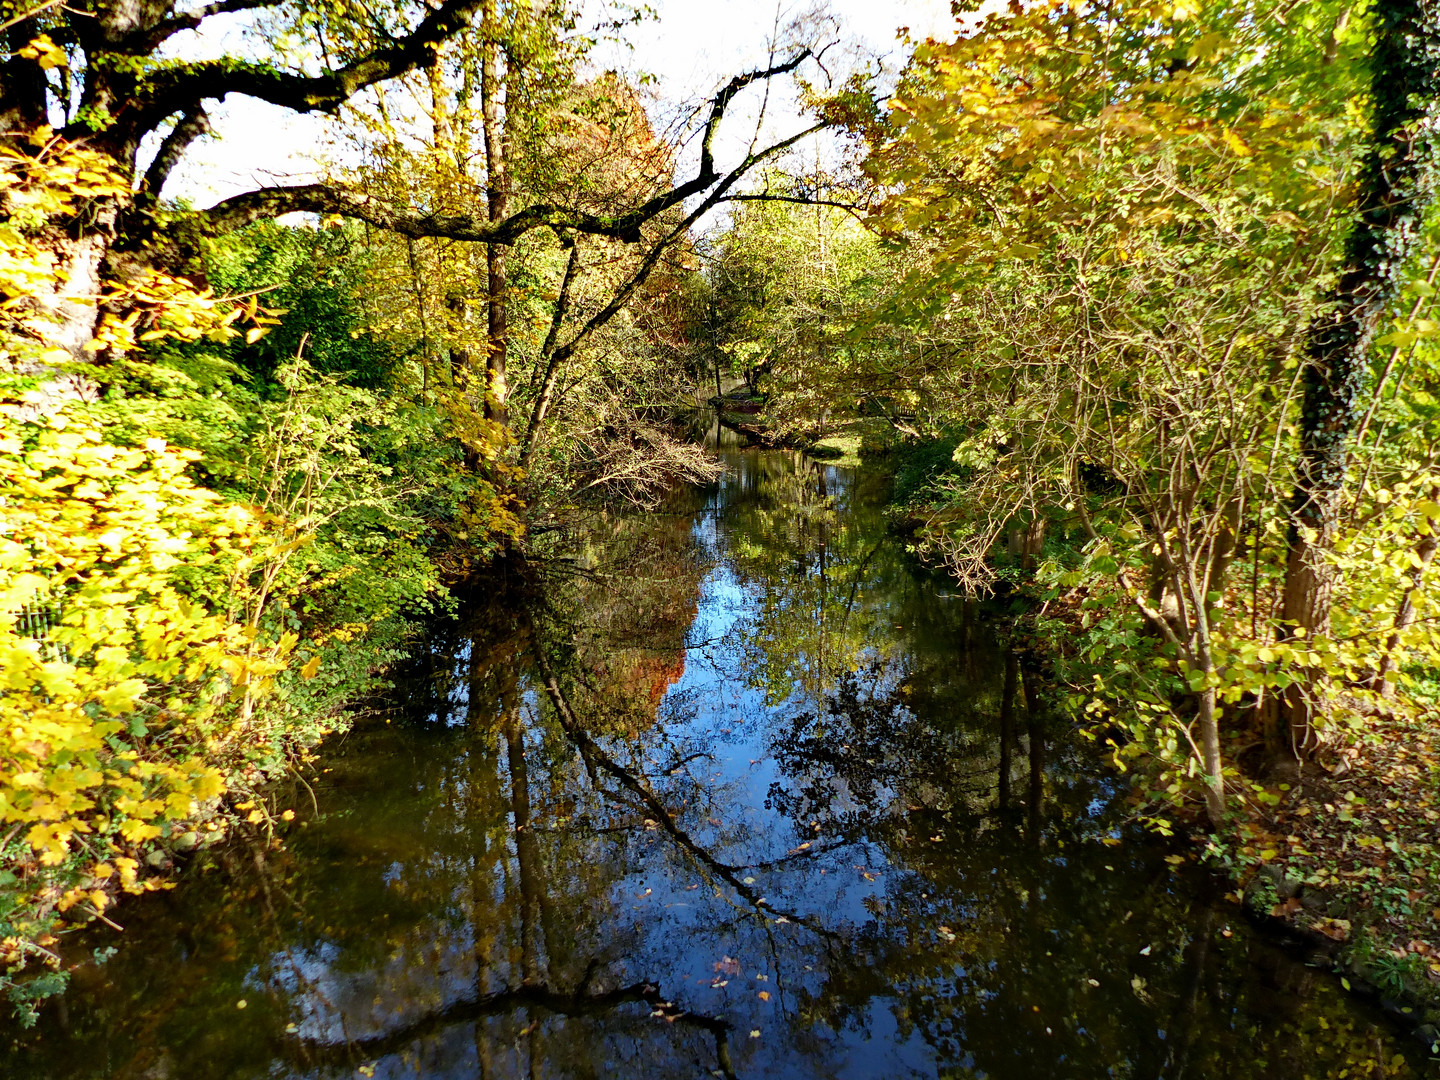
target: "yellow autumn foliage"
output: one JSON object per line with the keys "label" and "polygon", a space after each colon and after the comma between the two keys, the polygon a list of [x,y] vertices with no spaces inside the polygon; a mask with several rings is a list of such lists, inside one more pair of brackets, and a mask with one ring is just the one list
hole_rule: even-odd
{"label": "yellow autumn foliage", "polygon": [[46,235],[53,222],[84,214],[89,203],[129,191],[100,154],[49,136],[29,150],[0,146],[0,794],[0,986],[17,1003],[54,989],[23,990],[16,977],[36,956],[55,967],[60,959],[46,947],[58,915],[103,916],[114,889],[136,893],[161,884],[139,873],[145,854],[206,815],[243,768],[255,700],[286,665],[294,635],[263,641],[239,615],[250,593],[250,576],[269,548],[271,519],[196,484],[185,471],[199,455],[152,438],[142,446],[114,445],[92,406],[93,388],[58,331],[64,304],[111,303],[126,315],[102,314],[87,353],[118,357],[151,340],[231,337],[243,309],[160,272],[140,273],[123,284],[103,281],[97,297],[73,289]]}
{"label": "yellow autumn foliage", "polygon": [[[249,658],[249,630],[182,591],[173,571],[233,573],[262,536],[256,514],[192,483],[183,471],[194,455],[154,440],[140,450],[107,445],[101,433],[54,418],[48,426],[8,424],[0,432],[0,530],[0,743],[0,827],[19,825],[42,863],[54,865],[82,845],[103,860],[123,841],[135,845],[161,835],[163,822],[185,819],[223,791],[223,775],[213,762],[225,738],[216,711],[235,685],[260,691],[284,662],[282,657]],[[187,755],[201,745],[209,750],[205,759]]]}
{"label": "yellow autumn foliage", "polygon": [[[126,310],[124,316],[103,309],[92,341],[85,346],[89,353],[122,354],[163,338],[194,340],[207,336],[223,339],[238,333],[231,325],[245,314],[257,322],[258,309],[223,304],[208,290],[197,289],[191,282],[145,265],[133,267],[125,282],[103,281],[98,298],[70,288],[55,246],[46,242],[44,228],[49,222],[83,214],[92,200],[129,195],[130,185],[106,155],[41,129],[32,153],[11,144],[0,144],[0,191],[5,213],[0,218],[0,363],[12,364],[18,360],[62,365],[73,358],[54,338],[56,306],[68,302],[99,303],[105,308]],[[258,322],[274,322],[262,316]]]}
{"label": "yellow autumn foliage", "polygon": [[[383,394],[313,370],[300,348],[275,374],[283,395],[236,388],[246,374],[226,352],[259,341],[280,313],[260,307],[261,289],[219,297],[153,267],[130,266],[122,282],[71,273],[59,235],[128,201],[131,187],[99,153],[47,133],[0,147],[0,994],[30,1023],[35,1002],[62,989],[64,960],[55,947],[63,922],[103,921],[116,893],[165,888],[169,854],[189,852],[234,824],[267,820],[252,800],[225,809],[220,800],[274,776],[332,729],[340,704],[369,686],[373,668],[394,654],[408,628],[408,612],[441,592],[440,569],[427,544],[432,517],[449,518],[480,542],[521,532],[510,498],[463,467],[459,444],[497,471],[503,430],[488,422]],[[439,432],[454,436],[456,447],[431,453]],[[395,477],[397,457],[419,472]]]}

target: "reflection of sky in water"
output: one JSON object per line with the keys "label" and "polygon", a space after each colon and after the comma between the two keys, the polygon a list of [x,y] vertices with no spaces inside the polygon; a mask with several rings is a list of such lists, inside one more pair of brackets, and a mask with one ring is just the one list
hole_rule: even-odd
{"label": "reflection of sky in water", "polygon": [[[725,556],[731,530],[722,517],[729,498],[764,481],[748,472],[752,460],[746,456],[693,523],[694,542],[716,562],[699,584],[696,614],[687,632],[683,674],[666,690],[654,728],[639,749],[617,739],[598,740],[619,761],[636,755],[662,803],[684,808],[673,816],[690,841],[722,863],[744,890],[716,875],[645,818],[637,835],[619,840],[629,871],[610,885],[607,905],[615,918],[631,923],[631,946],[617,964],[621,979],[665,973],[666,995],[683,1008],[724,1015],[745,1037],[752,1028],[763,1033],[747,1053],[765,1058],[764,1031],[799,1022],[796,1008],[823,987],[824,971],[813,962],[826,950],[814,929],[865,925],[885,906],[887,880],[906,871],[888,866],[884,847],[863,836],[846,838],[779,817],[766,806],[772,787],[787,783],[770,750],[775,727],[800,712],[824,707],[797,688],[773,705],[749,677],[750,623],[766,590],[784,589],[784,581],[744,580]],[[433,957],[423,958],[398,950],[381,968],[337,973],[334,949],[275,956],[270,964],[303,1020],[298,1034],[328,1044],[384,1032],[414,1021],[418,1003],[442,1007],[473,992],[475,973],[471,935],[437,921],[428,930]],[[829,1074],[839,1076],[897,1075],[903,1060],[912,1068],[931,1059],[918,1032],[902,1033],[884,996],[849,1018],[850,1034],[863,1038],[864,1051],[834,1043],[836,1033],[811,1033]],[[887,696],[904,676],[903,664],[893,663],[870,674],[869,693]],[[842,777],[829,784],[835,810],[842,815],[861,809]],[[825,487],[831,501],[844,503],[845,472],[826,467]],[[463,716],[465,685],[450,687],[451,724]],[[525,686],[522,701],[532,716],[540,706],[536,687]],[[876,659],[881,651],[867,646],[855,655],[861,663]],[[396,863],[386,872],[386,882],[400,881],[405,867]],[[727,956],[735,959],[738,972],[716,971]],[[797,609],[790,618],[815,617]]]}
{"label": "reflection of sky in water", "polygon": [[[1050,747],[1021,700],[1010,701],[1010,808],[996,808],[1005,657],[969,607],[909,565],[857,474],[780,455],[742,455],[691,516],[653,522],[660,541],[630,578],[577,586],[575,628],[506,622],[433,640],[434,657],[403,686],[412,722],[362,728],[332,748],[319,797],[327,815],[296,831],[275,864],[230,903],[215,888],[183,887],[172,911],[137,920],[103,977],[77,976],[67,1039],[0,1073],[17,1076],[352,1077],[362,1065],[379,1077],[637,1076],[866,1077],[1209,1076],[1220,1059],[1232,1076],[1276,1080],[1330,1067],[1340,1031],[1366,1022],[1310,973],[1258,948],[1225,910],[1192,900],[1117,814],[1117,784],[1065,741]],[[551,689],[526,634],[540,634],[559,682]],[[195,987],[161,1007],[152,988],[167,980]],[[554,693],[566,693],[585,730],[568,731]],[[623,711],[649,688],[660,704],[654,715]],[[595,652],[590,617],[619,643]],[[1296,987],[1280,1007],[1270,1002],[1269,982]],[[637,642],[624,620],[659,619]],[[666,534],[700,558],[667,555]],[[1253,1041],[1273,1029],[1260,1069]]]}

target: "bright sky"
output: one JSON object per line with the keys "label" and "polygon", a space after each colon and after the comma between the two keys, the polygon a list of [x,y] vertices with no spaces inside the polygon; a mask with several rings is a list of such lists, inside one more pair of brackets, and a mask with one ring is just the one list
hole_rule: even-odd
{"label": "bright sky", "polygon": [[[659,17],[627,30],[628,50],[611,46],[596,59],[602,66],[649,72],[657,77],[656,113],[674,112],[677,104],[703,99],[733,74],[765,64],[774,29],[816,6],[799,0],[755,0],[649,0]],[[232,97],[214,113],[216,137],[193,147],[166,187],[166,196],[191,198],[200,206],[262,184],[310,179],[326,138],[326,119],[302,116],[246,98]],[[851,40],[835,55],[843,67],[844,55],[869,54],[896,68],[903,59],[896,31],[905,25],[916,39],[952,37],[954,25],[947,0],[831,0],[826,9],[838,21],[842,36]],[[752,93],[744,108],[734,110],[722,148],[737,149],[754,131],[754,107],[760,96]],[[221,18],[201,46],[208,55],[223,48],[244,52],[241,26]],[[768,109],[768,131],[785,133],[801,123],[790,100],[771,98]],[[605,0],[586,0],[587,20],[593,23],[609,9]]]}

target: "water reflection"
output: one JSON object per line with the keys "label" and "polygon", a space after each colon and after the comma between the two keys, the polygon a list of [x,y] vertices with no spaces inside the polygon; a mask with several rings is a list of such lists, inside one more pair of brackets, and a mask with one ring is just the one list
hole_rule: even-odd
{"label": "water reflection", "polygon": [[735,1077],[1262,1077],[1418,1075],[1421,1065],[1328,981],[1252,938],[1226,909],[1178,885],[1152,846],[1125,831],[1107,777],[1035,709],[1034,674],[1023,657],[1002,650],[983,614],[917,571],[885,528],[878,478],[773,453],[734,454],[727,480],[652,517],[605,522],[541,588],[498,588],[430,637],[395,693],[397,708],[328,748],[319,809],[282,850],[231,848],[209,873],[156,903],[136,906],[119,955],[79,973],[67,1002],[0,1057],[5,1076],[49,1077]]}

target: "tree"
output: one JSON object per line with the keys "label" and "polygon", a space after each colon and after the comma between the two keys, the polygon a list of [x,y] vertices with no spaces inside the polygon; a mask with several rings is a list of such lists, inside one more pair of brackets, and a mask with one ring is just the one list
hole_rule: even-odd
{"label": "tree", "polygon": [[[1374,40],[1370,60],[1371,143],[1359,168],[1356,219],[1347,242],[1344,271],[1335,286],[1332,302],[1311,325],[1301,413],[1299,459],[1291,505],[1282,620],[1289,635],[1298,640],[1328,633],[1334,583],[1331,559],[1354,437],[1363,415],[1374,333],[1396,300],[1421,237],[1437,183],[1436,123],[1440,121],[1440,10],[1422,0],[1379,0],[1374,9]],[[1284,724],[1271,726],[1272,749],[1282,757],[1304,757],[1316,749],[1314,684],[1322,674],[1312,671],[1310,678],[1292,685],[1280,701]]]}
{"label": "tree", "polygon": [[[855,336],[898,326],[909,332],[895,351],[863,353],[889,400],[912,414],[916,435],[953,437],[957,448],[932,512],[928,541],[962,579],[982,589],[995,579],[997,545],[1007,533],[1020,532],[1026,557],[1058,591],[1088,586],[1085,657],[1110,659],[1078,699],[1107,714],[1135,709],[1131,747],[1172,763],[1176,792],[1198,775],[1208,815],[1217,826],[1227,813],[1222,714],[1244,714],[1293,680],[1297,649],[1275,668],[1268,616],[1241,608],[1230,574],[1245,537],[1256,575],[1289,478],[1285,451],[1295,412],[1305,333],[1339,264],[1346,186],[1359,142],[1346,103],[1357,82],[1353,50],[1337,7],[1310,4],[1302,14],[1218,3],[1198,9],[1142,1],[1089,5],[1055,1],[991,17],[972,37],[918,46],[884,123],[870,130],[872,176],[889,194],[878,221],[898,245],[899,287]],[[1078,562],[1042,558],[1045,521],[1086,548]],[[1337,56],[1329,70],[1311,63],[1315,50]]]}
{"label": "tree", "polygon": [[851,185],[819,188],[820,177],[799,178],[767,175],[764,198],[736,205],[728,228],[708,246],[706,272],[708,304],[703,331],[715,353],[713,362],[776,400],[772,416],[784,425],[816,424],[831,409],[882,400],[887,390],[874,366],[856,356],[889,343],[880,333],[863,342],[847,334],[888,279],[894,264],[882,258],[880,241],[860,216],[865,194]]}
{"label": "tree", "polygon": [[[493,0],[451,0],[419,10],[401,5],[373,16],[309,12],[278,0],[221,0],[187,12],[172,2],[138,5],[99,0],[72,5],[4,6],[8,55],[0,71],[0,122],[9,146],[35,154],[57,135],[70,142],[83,141],[131,184],[131,191],[97,193],[80,214],[53,222],[49,239],[64,267],[61,286],[36,301],[55,325],[51,338],[79,359],[103,318],[125,304],[115,284],[145,276],[161,261],[173,269],[185,267],[198,239],[294,210],[353,217],[410,238],[441,237],[489,245],[487,263],[503,293],[503,247],[540,227],[636,242],[646,224],[697,196],[717,199],[749,169],[793,143],[794,138],[754,151],[735,169],[723,172],[715,162],[714,139],[731,103],[746,87],[795,72],[813,53],[798,46],[767,68],[736,75],[717,91],[698,115],[699,160],[692,176],[629,204],[597,213],[574,203],[531,201],[513,209],[507,180],[499,67],[500,27],[510,9]],[[192,142],[208,131],[207,103],[236,93],[300,112],[335,112],[374,86],[433,66],[444,47],[476,26],[481,49],[482,114],[487,163],[485,206],[453,212],[417,201],[383,201],[363,191],[331,183],[266,187],[231,197],[202,212],[161,214],[158,199],[166,179]],[[168,60],[161,51],[173,39],[215,17],[242,12],[274,24],[270,39],[283,39],[282,30],[316,29],[320,50],[275,49],[257,60],[235,56],[200,61]],[[142,177],[137,170],[142,140],[164,130],[160,149]],[[503,352],[492,348],[491,379],[503,374]],[[490,309],[494,332],[503,329],[503,305]],[[538,18],[567,19],[565,8],[548,8]]]}

